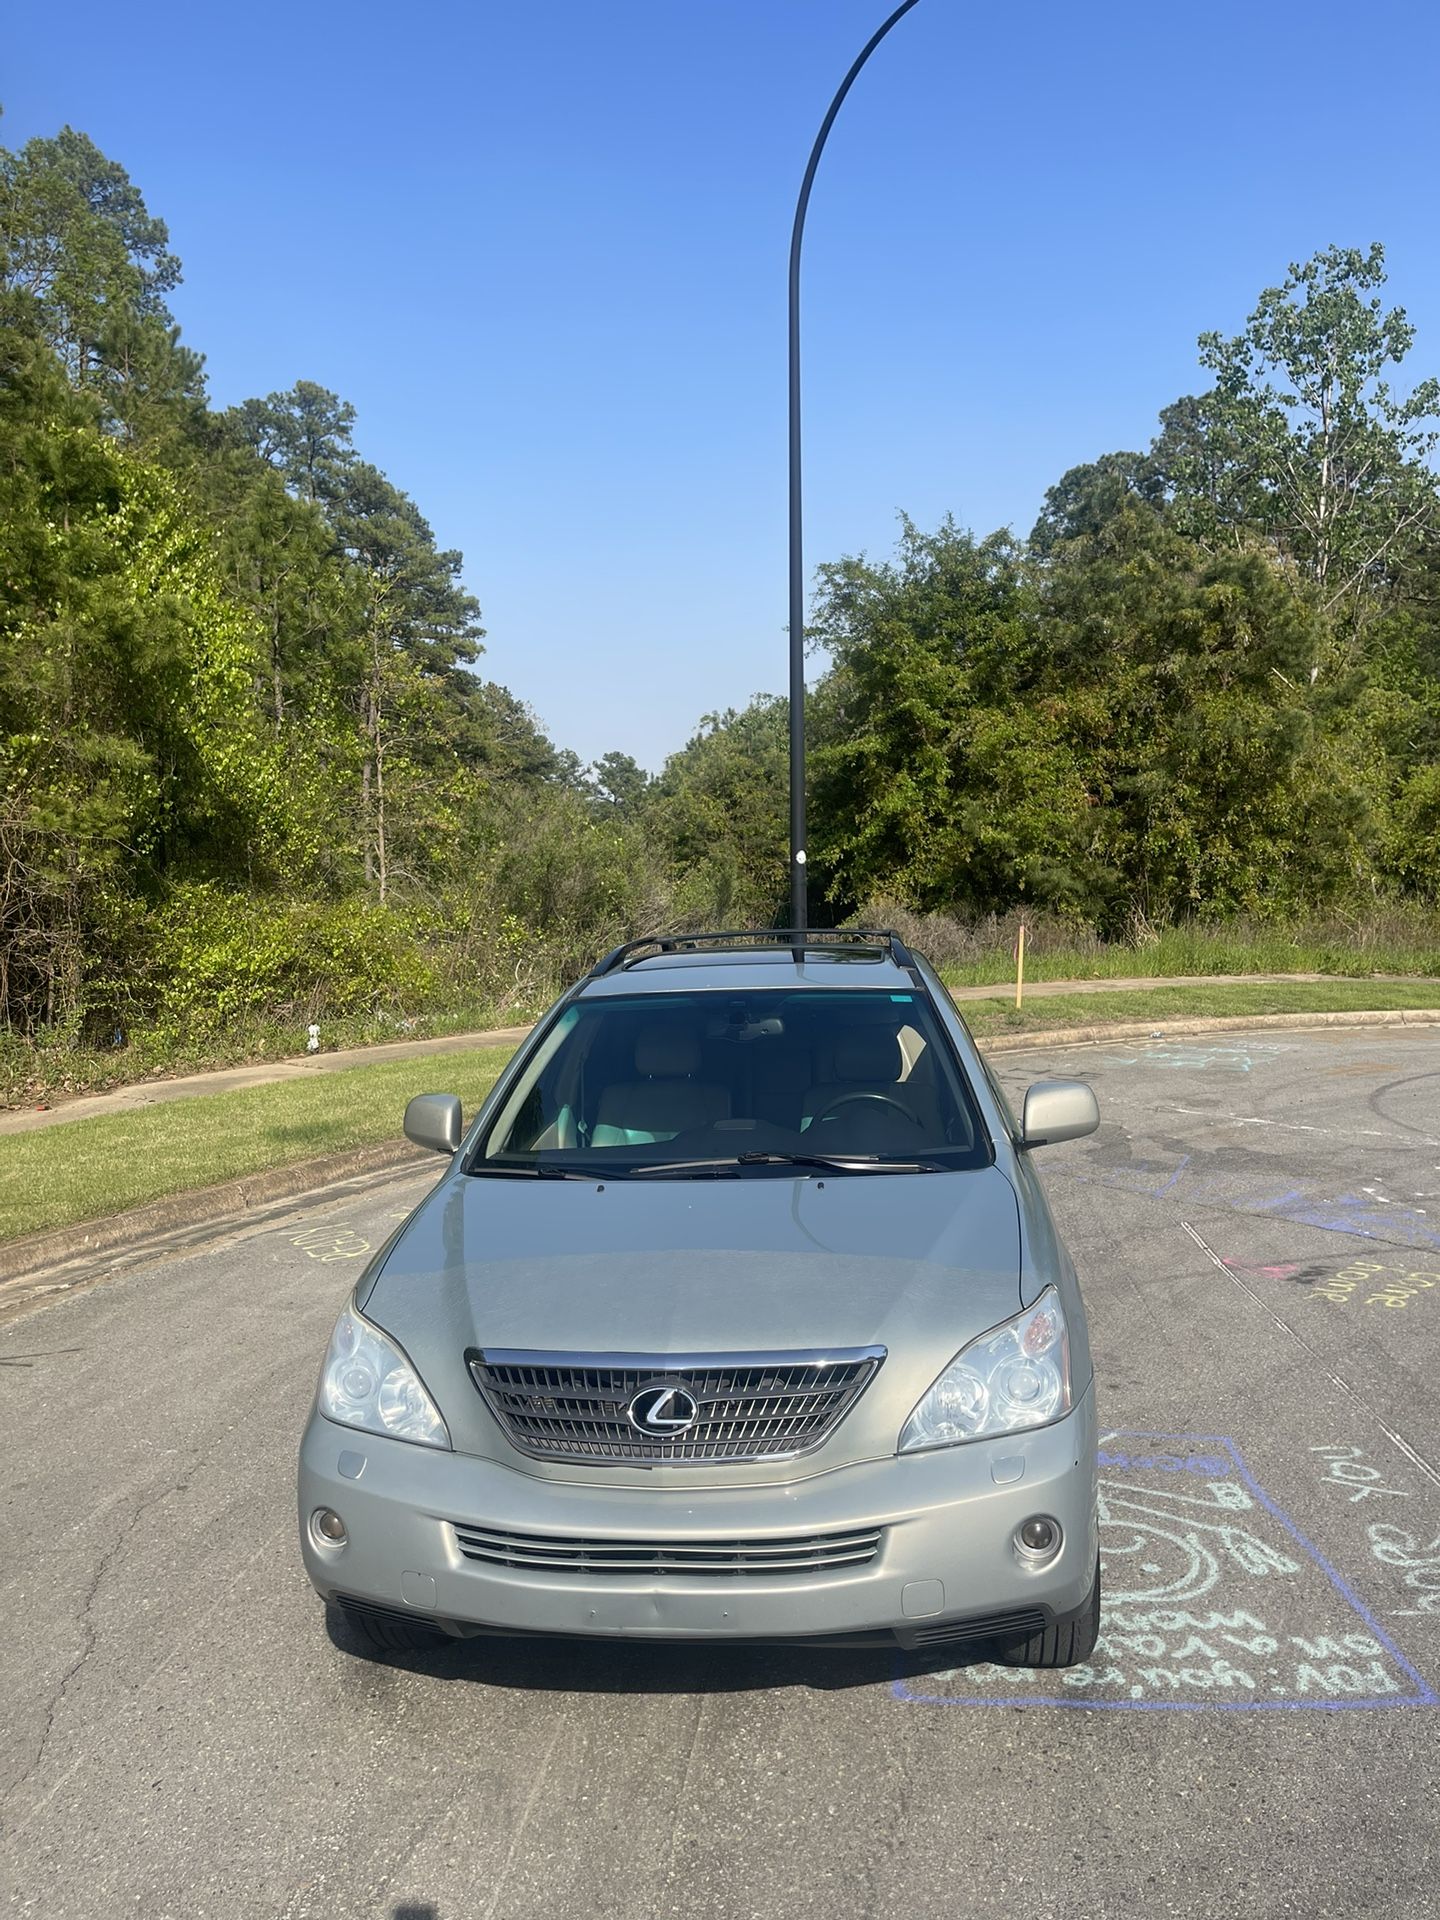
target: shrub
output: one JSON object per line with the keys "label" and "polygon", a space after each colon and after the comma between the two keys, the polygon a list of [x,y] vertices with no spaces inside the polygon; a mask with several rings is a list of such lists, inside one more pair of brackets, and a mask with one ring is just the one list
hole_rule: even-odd
{"label": "shrub", "polygon": [[434,991],[434,976],[405,918],[391,909],[359,899],[322,903],[260,899],[202,882],[179,886],[152,920],[146,979],[155,1025],[202,1030],[220,1027],[242,1015],[288,1016],[304,1024],[323,1015],[374,1012],[384,1006],[421,1005]]}

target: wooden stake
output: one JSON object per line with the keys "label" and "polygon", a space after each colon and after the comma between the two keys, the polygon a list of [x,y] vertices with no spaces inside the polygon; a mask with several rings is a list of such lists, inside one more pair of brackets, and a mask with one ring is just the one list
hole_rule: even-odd
{"label": "wooden stake", "polygon": [[1017,970],[1016,974],[1015,1007],[1017,1011],[1022,1008],[1026,931],[1025,924],[1022,920],[1019,926],[1016,948],[1016,960]]}

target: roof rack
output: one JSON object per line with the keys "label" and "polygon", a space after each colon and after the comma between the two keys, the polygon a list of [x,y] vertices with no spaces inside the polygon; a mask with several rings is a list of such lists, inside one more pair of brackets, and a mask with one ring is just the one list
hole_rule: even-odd
{"label": "roof rack", "polygon": [[889,954],[900,967],[918,976],[915,957],[894,930],[874,928],[818,929],[770,929],[732,929],[709,932],[656,935],[635,939],[614,948],[595,964],[588,977],[600,977],[622,969],[647,952],[668,953],[684,950],[755,947],[791,949],[798,963],[808,951],[832,947],[877,948]]}

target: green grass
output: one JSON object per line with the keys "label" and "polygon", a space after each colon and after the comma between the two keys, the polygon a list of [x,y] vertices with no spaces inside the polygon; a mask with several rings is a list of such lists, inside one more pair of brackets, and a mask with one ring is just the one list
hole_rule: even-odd
{"label": "green grass", "polygon": [[417,1092],[446,1091],[460,1095],[468,1115],[492,1084],[512,1051],[508,1048],[483,1048],[434,1057],[389,1062],[227,1093],[177,1100],[142,1110],[58,1124],[0,1138],[0,1240],[112,1214],[170,1194],[235,1178],[310,1157],[400,1138],[404,1103]]}
{"label": "green grass", "polygon": [[[1231,931],[1194,926],[1165,929],[1142,941],[1114,943],[1050,936],[1030,944],[1027,931],[1026,981],[1310,972],[1353,978],[1389,973],[1418,976],[1440,975],[1440,935],[1414,924],[1372,928],[1313,928],[1294,932],[1250,926]],[[969,959],[944,965],[941,976],[952,986],[1000,983],[1014,978],[1014,962],[1009,940]]]}
{"label": "green grass", "polygon": [[916,913],[893,901],[873,900],[857,918],[857,924],[891,925],[930,959],[950,985],[987,985],[1013,978],[1013,947],[1022,918],[1027,934],[1026,974],[1029,981],[1307,972],[1355,978],[1387,973],[1418,977],[1440,975],[1440,909],[1414,899],[1378,898],[1359,900],[1296,916],[1284,923],[1237,913],[1224,919],[1197,916],[1173,925],[1155,924],[1134,912],[1124,927],[1103,938],[1095,929],[1035,908],[967,919],[944,913]]}
{"label": "green grass", "polygon": [[1010,1033],[1041,1032],[1078,1026],[1166,1021],[1184,1017],[1229,1017],[1291,1012],[1389,1011],[1410,1008],[1440,1008],[1440,985],[1334,980],[1316,984],[1232,985],[1053,995],[1033,1000],[1018,1012],[1001,1001],[965,1002],[959,1009],[978,1038]]}

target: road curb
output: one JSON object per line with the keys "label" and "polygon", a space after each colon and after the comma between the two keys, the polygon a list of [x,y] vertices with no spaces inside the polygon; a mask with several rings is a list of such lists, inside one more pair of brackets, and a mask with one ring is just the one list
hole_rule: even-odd
{"label": "road curb", "polygon": [[[185,1191],[111,1217],[25,1237],[0,1246],[0,1287],[44,1272],[84,1255],[137,1247],[154,1237],[189,1227],[243,1220],[247,1214],[277,1200],[312,1191],[363,1173],[387,1171],[411,1164],[420,1169],[433,1159],[403,1139],[299,1161],[220,1184]],[[1384,1011],[1347,1011],[1191,1018],[1056,1029],[978,1039],[981,1052],[993,1054],[1218,1032],[1440,1024],[1440,1009],[1400,1009]]]}
{"label": "road curb", "polygon": [[248,1214],[276,1200],[307,1193],[360,1174],[433,1164],[434,1158],[403,1139],[298,1161],[212,1186],[186,1190],[114,1216],[28,1236],[0,1245],[0,1289],[13,1281],[28,1278],[86,1254],[98,1254],[139,1245],[155,1237],[192,1226],[243,1220]]}
{"label": "road curb", "polygon": [[1117,1041],[1168,1037],[1212,1032],[1414,1025],[1423,1026],[1440,1024],[1440,1009],[1394,1009],[1377,1011],[1330,1011],[1285,1013],[1262,1015],[1180,1017],[1172,1020],[1108,1024],[987,1036],[976,1040],[982,1052],[995,1053]]}

